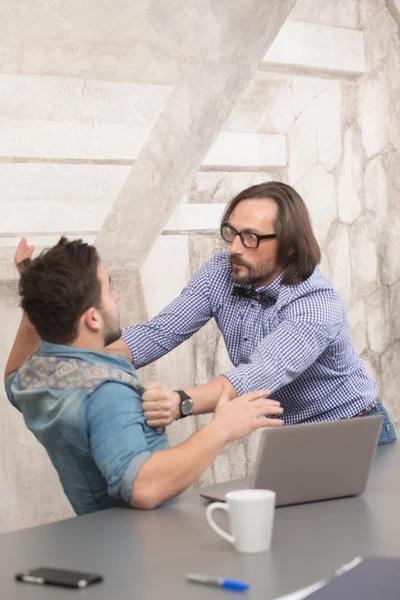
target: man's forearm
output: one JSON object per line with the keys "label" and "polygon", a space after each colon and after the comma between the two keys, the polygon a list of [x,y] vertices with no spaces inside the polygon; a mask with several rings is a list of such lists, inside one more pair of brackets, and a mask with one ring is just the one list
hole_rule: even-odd
{"label": "man's forearm", "polygon": [[218,376],[218,377],[205,384],[196,386],[185,390],[185,391],[192,399],[194,403],[194,414],[203,414],[213,412],[220,397],[222,392],[222,387],[224,383],[229,394],[229,399],[232,399],[237,396],[236,390],[227,378],[223,376]]}
{"label": "man's forearm", "polygon": [[[179,394],[154,381],[154,383],[148,385],[148,390],[142,395],[142,405],[147,424],[152,427],[158,427],[167,425],[181,417],[180,407],[181,401]],[[227,378],[223,376],[219,376],[208,383],[190,388],[185,388],[184,391],[193,399],[194,407],[193,414],[202,414],[214,412],[216,406],[221,396],[223,385],[230,401],[237,396],[236,390]]]}
{"label": "man's forearm", "polygon": [[226,434],[220,429],[217,423],[213,421],[194,434],[187,440],[176,447],[155,452],[143,465],[139,471],[132,491],[131,502],[133,507],[151,509],[183,492],[200,476],[222,450],[227,442]]}
{"label": "man's forearm", "polygon": [[34,351],[41,341],[35,329],[29,320],[25,313],[24,313],[11,351],[7,362],[4,375],[6,380],[8,375],[17,370],[31,353]]}

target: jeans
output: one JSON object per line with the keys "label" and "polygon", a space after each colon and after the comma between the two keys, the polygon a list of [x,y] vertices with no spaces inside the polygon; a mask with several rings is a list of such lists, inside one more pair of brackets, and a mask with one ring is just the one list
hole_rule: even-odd
{"label": "jeans", "polygon": [[382,426],[381,431],[378,442],[378,445],[382,445],[396,442],[397,438],[394,426],[389,414],[382,403],[383,402],[379,402],[372,410],[365,415],[366,417],[375,415],[385,417]]}

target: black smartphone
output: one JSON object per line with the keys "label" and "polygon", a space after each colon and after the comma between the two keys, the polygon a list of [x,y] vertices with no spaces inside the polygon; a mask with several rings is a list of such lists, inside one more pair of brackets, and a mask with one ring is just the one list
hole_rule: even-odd
{"label": "black smartphone", "polygon": [[103,577],[99,574],[76,571],[49,568],[45,567],[40,567],[35,569],[18,573],[15,576],[16,580],[27,583],[32,583],[40,585],[51,585],[72,588],[83,589],[92,584],[103,581]]}

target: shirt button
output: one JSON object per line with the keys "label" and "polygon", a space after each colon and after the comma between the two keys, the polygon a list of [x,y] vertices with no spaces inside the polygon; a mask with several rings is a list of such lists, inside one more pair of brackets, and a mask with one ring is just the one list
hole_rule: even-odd
{"label": "shirt button", "polygon": [[244,341],[247,342],[248,340],[247,336],[245,339],[244,337]]}

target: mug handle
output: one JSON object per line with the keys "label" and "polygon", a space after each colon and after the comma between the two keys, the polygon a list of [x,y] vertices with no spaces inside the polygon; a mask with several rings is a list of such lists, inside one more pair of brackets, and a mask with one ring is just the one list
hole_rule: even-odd
{"label": "mug handle", "polygon": [[212,516],[212,512],[216,509],[219,509],[229,513],[229,508],[227,504],[222,502],[214,502],[207,507],[206,512],[206,517],[209,524],[214,531],[229,542],[233,544],[234,542],[234,537],[229,534],[216,524]]}

